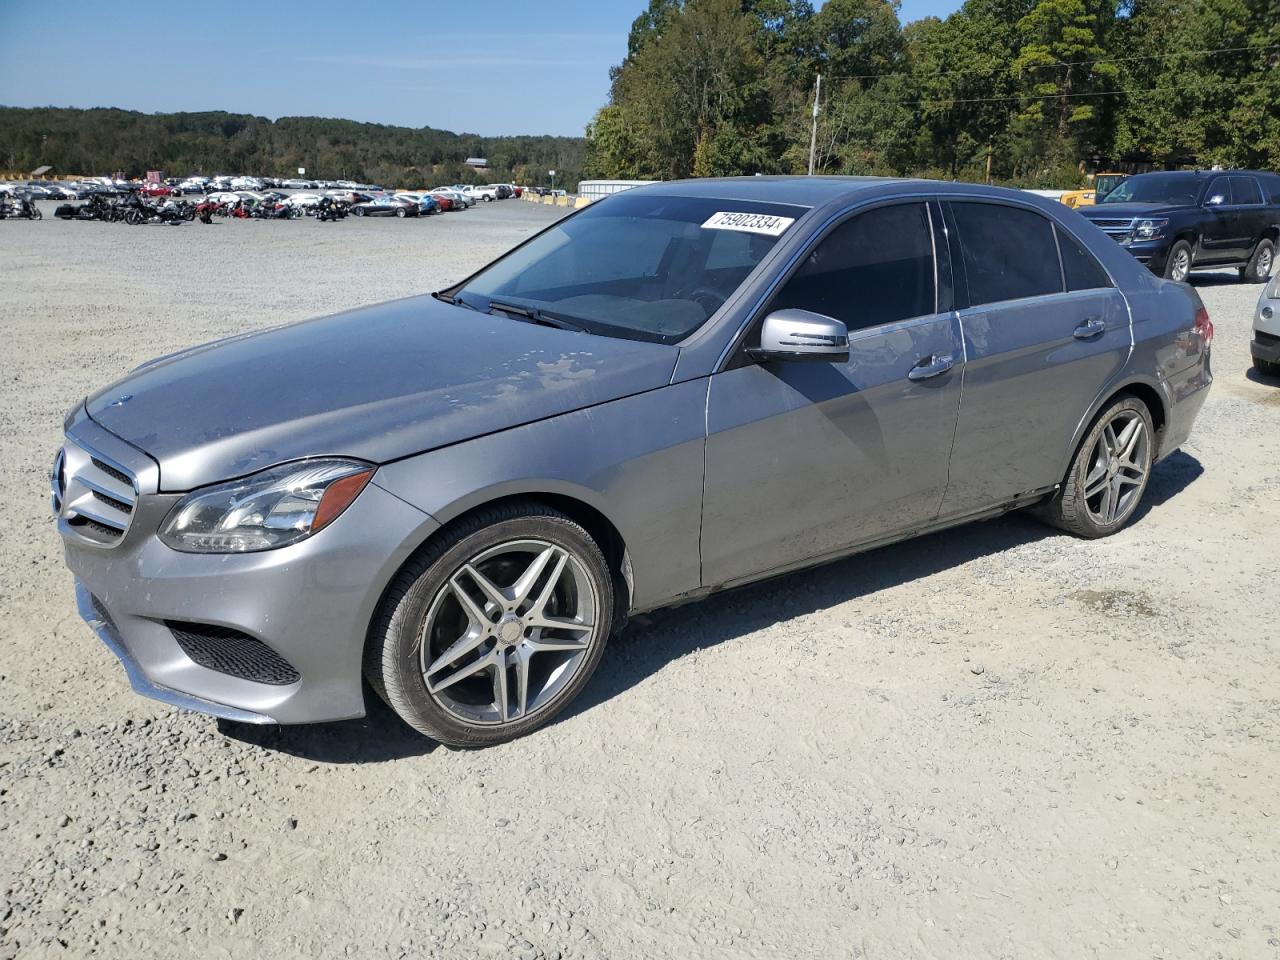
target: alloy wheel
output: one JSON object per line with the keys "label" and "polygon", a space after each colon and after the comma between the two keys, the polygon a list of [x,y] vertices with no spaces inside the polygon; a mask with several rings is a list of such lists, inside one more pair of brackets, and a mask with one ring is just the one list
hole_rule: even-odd
{"label": "alloy wheel", "polygon": [[1184,249],[1180,249],[1175,252],[1170,275],[1171,279],[1178,282],[1184,282],[1189,274],[1190,268],[1190,255],[1188,251]]}
{"label": "alloy wheel", "polygon": [[419,665],[427,692],[443,710],[470,724],[500,725],[524,719],[550,706],[578,673],[597,639],[598,598],[583,562],[566,548],[541,540],[521,539],[492,546],[459,566],[437,592],[427,609],[418,638]]}
{"label": "alloy wheel", "polygon": [[1256,266],[1257,276],[1264,279],[1269,278],[1273,262],[1273,253],[1270,247],[1265,247],[1259,254]]}
{"label": "alloy wheel", "polygon": [[1088,471],[1083,484],[1085,506],[1093,521],[1102,526],[1112,526],[1123,522],[1136,506],[1144,488],[1150,461],[1150,436],[1142,417],[1133,411],[1123,410],[1109,421],[1099,435],[1090,454]]}

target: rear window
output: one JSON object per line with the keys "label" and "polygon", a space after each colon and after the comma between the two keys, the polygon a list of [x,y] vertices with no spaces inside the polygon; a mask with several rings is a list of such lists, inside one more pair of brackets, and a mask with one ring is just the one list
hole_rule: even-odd
{"label": "rear window", "polygon": [[1071,291],[1110,287],[1112,285],[1108,276],[1096,259],[1071,235],[1064,230],[1055,226],[1067,289]]}
{"label": "rear window", "polygon": [[1025,209],[996,204],[963,201],[951,203],[958,230],[971,306],[1063,292],[1062,276],[1052,222],[1039,214]]}
{"label": "rear window", "polygon": [[1232,204],[1260,204],[1262,199],[1260,190],[1255,180],[1251,177],[1230,177],[1230,184]]}

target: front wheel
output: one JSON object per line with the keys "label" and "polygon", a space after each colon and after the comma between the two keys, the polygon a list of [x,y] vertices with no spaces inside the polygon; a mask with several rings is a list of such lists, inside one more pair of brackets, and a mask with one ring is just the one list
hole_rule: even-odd
{"label": "front wheel", "polygon": [[395,216],[402,219],[407,217],[407,210],[403,209],[396,209]]}
{"label": "front wheel", "polygon": [[1111,535],[1123,528],[1133,516],[1146,490],[1154,454],[1154,432],[1151,417],[1145,403],[1133,396],[1122,396],[1111,404],[1097,417],[1078,448],[1066,478],[1055,495],[1041,510],[1043,518],[1052,525],[1081,537],[1095,539]]}
{"label": "front wheel", "polygon": [[1192,248],[1184,239],[1175,243],[1171,249],[1166,260],[1163,277],[1178,282],[1186,282],[1191,271],[1192,261]]}
{"label": "front wheel", "polygon": [[42,212],[39,207],[35,207],[33,206],[31,214],[31,220],[42,220]]}
{"label": "front wheel", "polygon": [[559,511],[531,502],[487,508],[460,522],[404,569],[392,585],[372,628],[364,668],[373,688],[411,727],[451,747],[482,747],[513,740],[550,722],[581,690],[597,667],[613,625],[614,585],[602,551],[583,527]]}

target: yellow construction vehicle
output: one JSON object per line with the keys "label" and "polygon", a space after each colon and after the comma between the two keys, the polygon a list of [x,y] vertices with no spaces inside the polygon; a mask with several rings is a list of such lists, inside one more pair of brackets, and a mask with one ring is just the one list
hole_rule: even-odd
{"label": "yellow construction vehicle", "polygon": [[1064,192],[1060,199],[1062,203],[1073,209],[1082,206],[1093,205],[1104,197],[1122,180],[1129,174],[1109,172],[1096,174],[1092,186],[1084,189]]}

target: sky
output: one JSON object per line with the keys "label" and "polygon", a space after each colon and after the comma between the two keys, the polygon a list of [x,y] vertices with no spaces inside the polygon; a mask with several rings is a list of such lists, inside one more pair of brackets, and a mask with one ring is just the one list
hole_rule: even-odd
{"label": "sky", "polygon": [[[363,5],[333,0],[220,0],[216,3],[61,0],[57,3],[0,0],[5,41],[0,63],[0,106],[108,106],[152,112],[222,110],[266,116],[311,115],[491,135],[528,133],[577,136],[608,96],[609,68],[622,60],[631,23],[648,0],[470,0],[464,3],[435,0],[367,0]],[[944,16],[960,6],[960,0],[902,0],[900,18],[905,22],[931,15]]]}

